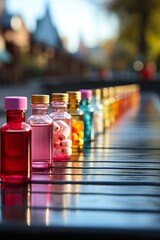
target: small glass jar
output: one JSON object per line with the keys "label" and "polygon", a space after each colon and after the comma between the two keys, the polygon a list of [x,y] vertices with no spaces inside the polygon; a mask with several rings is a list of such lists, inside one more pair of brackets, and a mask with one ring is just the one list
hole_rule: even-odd
{"label": "small glass jar", "polygon": [[68,112],[68,93],[52,93],[52,101],[51,103],[52,107],[52,111],[49,116],[52,118],[53,122],[53,160],[65,160],[70,158],[72,154],[72,118],[71,116]]}
{"label": "small glass jar", "polygon": [[5,99],[6,121],[1,128],[1,181],[5,183],[18,183],[29,182],[31,179],[31,137],[32,131],[30,125],[25,122],[25,116],[27,108],[27,97],[19,96],[6,96]]}
{"label": "small glass jar", "polygon": [[32,97],[31,103],[32,111],[32,115],[27,119],[27,123],[31,126],[32,130],[32,168],[47,168],[51,167],[52,159],[52,155],[53,135],[53,122],[51,118],[49,116],[49,110],[50,102],[49,95],[33,94]]}
{"label": "small glass jar", "polygon": [[72,117],[72,149],[74,152],[81,151],[83,150],[84,144],[84,112],[80,109],[81,93],[80,91],[69,91],[67,92],[69,96],[69,101],[68,110]]}

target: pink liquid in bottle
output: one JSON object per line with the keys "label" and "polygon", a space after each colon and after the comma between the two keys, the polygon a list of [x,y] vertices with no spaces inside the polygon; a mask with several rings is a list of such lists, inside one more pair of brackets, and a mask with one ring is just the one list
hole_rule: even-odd
{"label": "pink liquid in bottle", "polygon": [[27,123],[31,126],[32,132],[32,168],[37,169],[43,169],[51,167],[52,161],[53,151],[52,153],[53,135],[53,122],[51,118],[50,118],[48,114],[49,108],[49,95],[37,94],[33,94],[31,103],[32,109],[32,113],[27,120]]}
{"label": "pink liquid in bottle", "polygon": [[[35,168],[46,168],[50,167],[51,163],[52,149],[52,140],[53,128],[53,124],[38,124],[32,125],[31,123],[32,133],[32,167]],[[37,142],[38,140],[38,144]]]}

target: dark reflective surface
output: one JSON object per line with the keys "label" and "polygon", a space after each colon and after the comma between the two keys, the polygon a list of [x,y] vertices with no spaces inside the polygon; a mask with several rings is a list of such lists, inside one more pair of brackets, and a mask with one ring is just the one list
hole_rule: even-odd
{"label": "dark reflective surface", "polygon": [[7,224],[9,229],[11,222],[32,226],[45,227],[43,226],[67,227],[71,230],[75,227],[81,229],[88,228],[91,232],[93,228],[130,230],[139,231],[148,230],[157,231],[158,237],[160,232],[160,125],[159,121],[160,113],[160,102],[158,96],[147,93],[142,95],[141,101],[140,105],[128,111],[109,129],[104,134],[98,135],[94,142],[86,146],[83,152],[73,154],[70,160],[55,162],[50,170],[44,171],[33,172],[32,182],[30,185],[16,186],[7,186],[1,185],[1,215],[0,226]]}
{"label": "dark reflective surface", "polygon": [[28,184],[1,184],[1,221],[6,222],[11,222],[15,223],[15,221],[21,223],[29,224],[29,214],[30,208],[29,210],[30,202],[30,185]]}

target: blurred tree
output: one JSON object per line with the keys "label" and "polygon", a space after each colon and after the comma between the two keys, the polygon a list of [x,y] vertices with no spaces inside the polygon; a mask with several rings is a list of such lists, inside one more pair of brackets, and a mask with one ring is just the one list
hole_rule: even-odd
{"label": "blurred tree", "polygon": [[155,36],[157,35],[157,31],[159,32],[157,42],[159,41],[160,31],[159,25],[159,21],[157,21],[157,14],[159,17],[160,11],[160,0],[140,0],[142,1],[136,0],[109,0],[105,3],[107,8],[111,11],[116,13],[120,20],[120,33],[119,40],[123,40],[123,42],[132,42],[134,47],[132,49],[133,53],[142,56],[147,57],[153,55],[155,56],[157,52],[153,50],[154,46],[153,41],[155,44]]}

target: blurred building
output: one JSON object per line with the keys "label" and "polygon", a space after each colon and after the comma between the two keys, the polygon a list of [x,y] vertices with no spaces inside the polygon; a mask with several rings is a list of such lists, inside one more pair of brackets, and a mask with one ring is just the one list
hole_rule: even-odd
{"label": "blurred building", "polygon": [[26,51],[29,48],[30,44],[30,34],[21,16],[17,14],[18,15],[13,15],[7,12],[5,5],[5,0],[0,0],[0,46],[1,44],[0,51],[0,57],[1,71],[2,75],[7,73],[7,78],[11,81],[15,83],[15,82],[19,82],[21,78],[22,70],[21,62],[20,61],[22,52]]}
{"label": "blurred building", "polygon": [[78,58],[66,50],[55,26],[52,21],[48,5],[46,5],[46,10],[44,16],[40,19],[37,20],[35,32],[31,33],[27,28],[23,19],[23,17],[18,14],[13,15],[8,12],[5,4],[5,0],[0,0],[0,74],[1,78],[0,83],[19,83],[24,81],[35,77],[52,76],[83,76],[86,72],[87,65],[82,59]]}
{"label": "blurred building", "polygon": [[[59,35],[56,27],[52,21],[48,5],[46,5],[46,10],[44,16],[40,19],[37,20],[36,29],[34,33],[33,32],[32,45],[32,54],[35,55],[39,56],[39,59],[41,58],[41,62],[45,67],[45,74],[48,75],[56,75],[60,76],[69,75],[82,75],[85,71],[86,66],[82,60],[77,58],[72,54],[67,51],[64,46],[60,36]],[[40,56],[43,56],[42,59]]]}
{"label": "blurred building", "polygon": [[61,50],[63,50],[63,46],[61,40],[61,39],[56,28],[52,22],[48,6],[46,6],[46,11],[43,17],[42,18],[37,20],[36,29],[34,35],[35,40],[38,42],[51,47]]}

